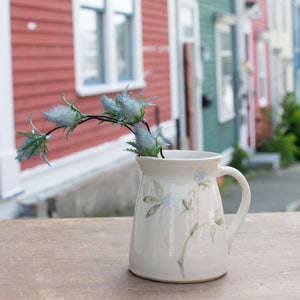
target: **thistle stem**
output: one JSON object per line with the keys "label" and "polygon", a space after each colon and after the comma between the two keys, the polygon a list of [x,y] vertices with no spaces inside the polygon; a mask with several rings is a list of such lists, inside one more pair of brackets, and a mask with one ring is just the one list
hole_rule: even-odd
{"label": "thistle stem", "polygon": [[146,120],[143,119],[142,122],[146,127],[149,132],[150,132],[150,128]]}
{"label": "thistle stem", "polygon": [[57,130],[62,128],[66,128],[66,126],[58,126],[56,127],[55,127],[47,132],[46,134],[45,132],[45,136],[47,136],[51,134],[53,132]]}
{"label": "thistle stem", "polygon": [[[107,116],[95,115],[86,115],[86,118],[81,120],[79,123],[80,124],[84,123],[87,121],[95,119],[101,121],[111,122],[117,124],[120,122],[116,119],[112,117]],[[66,126],[58,126],[48,131],[45,135],[46,136],[50,135],[53,132],[59,129],[66,128]],[[135,133],[134,131],[129,125],[125,124],[123,126],[130,130],[134,135]]]}
{"label": "thistle stem", "polygon": [[[109,116],[99,115],[86,115],[87,119],[82,121],[83,122],[85,122],[87,120],[96,119],[100,121],[104,121],[111,122],[115,124],[119,124],[119,120],[115,118]],[[122,125],[132,132],[134,134],[135,134],[134,130],[130,127],[130,125],[122,123]]]}

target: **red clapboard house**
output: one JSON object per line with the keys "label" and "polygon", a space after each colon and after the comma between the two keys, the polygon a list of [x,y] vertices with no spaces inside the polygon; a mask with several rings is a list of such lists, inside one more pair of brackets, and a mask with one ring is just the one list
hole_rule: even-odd
{"label": "red clapboard house", "polygon": [[[0,125],[7,128],[0,136],[0,145],[8,144],[7,156],[2,158],[6,161],[7,169],[1,169],[0,177],[1,183],[1,197],[6,199],[22,191],[21,201],[28,204],[40,192],[96,169],[105,169],[119,160],[134,159],[134,155],[124,151],[129,131],[105,124],[97,127],[97,122],[92,121],[80,126],[71,134],[67,143],[63,132],[56,132],[49,144],[50,154],[47,156],[53,168],[48,167],[41,158],[37,157],[29,161],[24,161],[20,168],[14,159],[15,149],[23,142],[23,137],[16,135],[16,131],[30,131],[29,116],[33,112],[33,123],[40,131],[45,132],[51,128],[52,124],[44,120],[44,116],[40,112],[61,102],[60,95],[64,93],[67,100],[75,100],[81,111],[90,114],[101,113],[103,109],[99,97],[104,94],[112,98],[129,84],[129,90],[138,96],[142,88],[146,87],[145,97],[158,96],[154,101],[159,108],[160,116],[165,135],[172,136],[174,131],[174,125],[171,121],[168,13],[167,1],[157,0],[132,0],[122,1],[88,0],[55,0],[47,1],[25,0],[3,0],[0,5],[0,27],[5,36],[0,62],[5,64],[6,77],[2,82],[5,90],[2,103],[6,109],[8,122],[2,120]],[[151,125],[155,125],[155,107],[149,107],[146,118]]]}
{"label": "red clapboard house", "polygon": [[261,14],[260,18],[252,19],[253,45],[254,79],[255,101],[255,114],[256,122],[255,121],[256,142],[259,147],[262,140],[266,141],[270,134],[270,124],[268,121],[268,117],[262,111],[271,109],[270,80],[270,41],[268,30],[267,9],[267,0],[259,0],[255,2],[258,2],[261,8]]}

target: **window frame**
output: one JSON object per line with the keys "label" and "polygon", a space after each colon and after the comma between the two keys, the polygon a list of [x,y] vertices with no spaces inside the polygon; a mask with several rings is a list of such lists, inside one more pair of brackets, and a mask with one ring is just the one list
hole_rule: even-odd
{"label": "window frame", "polygon": [[[234,88],[234,70],[232,65],[232,102],[230,106],[230,110],[225,110],[221,108],[224,107],[224,100],[221,93],[223,85],[222,78],[222,58],[221,39],[220,37],[222,32],[230,32],[232,40],[233,38],[232,28],[230,24],[218,22],[215,25],[215,31],[216,53],[216,71],[217,91],[218,115],[218,119],[219,123],[224,123],[229,121],[235,118],[236,114],[235,113]],[[232,62],[233,64],[233,57],[234,53],[233,44],[231,46],[231,50],[227,50],[226,52],[231,52]]]}
{"label": "window frame", "polygon": [[102,10],[103,22],[103,32],[102,34],[104,42],[102,48],[104,53],[103,61],[110,63],[103,66],[105,82],[103,83],[91,84],[85,84],[84,79],[81,73],[82,68],[81,45],[80,35],[79,16],[80,10],[82,5],[80,0],[73,0],[73,27],[74,49],[75,86],[76,93],[81,97],[106,93],[122,91],[128,84],[130,89],[135,89],[142,88],[146,86],[144,79],[143,68],[142,33],[141,14],[141,0],[133,0],[133,14],[130,16],[132,24],[132,38],[131,57],[136,58],[131,61],[132,75],[132,79],[121,81],[118,80],[117,63],[116,38],[114,23],[113,19],[115,12],[113,5],[113,1],[104,1],[104,10]]}

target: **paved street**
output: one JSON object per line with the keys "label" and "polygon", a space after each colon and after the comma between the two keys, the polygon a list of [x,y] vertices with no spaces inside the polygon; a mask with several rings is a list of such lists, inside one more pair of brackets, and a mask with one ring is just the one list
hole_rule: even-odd
{"label": "paved street", "polygon": [[[300,164],[296,164],[289,168],[276,171],[271,171],[261,175],[256,176],[254,179],[250,179],[249,181],[252,197],[251,204],[249,212],[273,212],[294,211],[300,209]],[[237,211],[241,195],[241,191],[239,185],[233,184],[225,187],[226,190],[225,195],[222,196],[224,209],[225,213],[233,213]]]}

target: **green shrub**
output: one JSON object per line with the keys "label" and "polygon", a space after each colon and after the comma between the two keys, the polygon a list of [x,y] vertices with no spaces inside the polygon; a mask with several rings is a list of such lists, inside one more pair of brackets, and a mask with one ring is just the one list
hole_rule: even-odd
{"label": "green shrub", "polygon": [[290,92],[285,95],[282,101],[281,106],[282,109],[281,120],[279,124],[275,130],[269,141],[265,140],[258,148],[259,151],[270,152],[276,152],[280,153],[281,157],[281,167],[287,167],[296,161],[300,159],[300,104],[296,102],[296,98],[294,93]]}
{"label": "green shrub", "polygon": [[268,152],[276,152],[280,153],[281,157],[281,167],[287,167],[289,166],[297,160],[297,158],[300,154],[300,150],[297,146],[296,144],[297,138],[293,133],[284,133],[283,131],[279,130],[275,132],[271,138],[270,142],[263,145],[260,149],[261,151]]}
{"label": "green shrub", "polygon": [[256,128],[256,143],[257,147],[260,147],[266,143],[271,139],[271,129],[272,119],[271,112],[270,108],[266,107],[262,108],[261,107],[258,113],[257,113],[255,121],[257,125]]}
{"label": "green shrub", "polygon": [[237,169],[241,172],[244,173],[248,171],[249,167],[249,157],[248,153],[237,144],[235,144],[234,147],[234,151],[232,156],[232,160],[230,164],[230,166],[231,166]]}
{"label": "green shrub", "polygon": [[[278,127],[280,131],[281,131],[286,134],[293,134],[296,138],[296,139],[295,143],[298,148],[300,148],[300,104],[296,102],[296,98],[294,93],[287,93],[282,102],[282,112],[281,121]],[[300,159],[300,153],[298,153],[296,158]]]}

